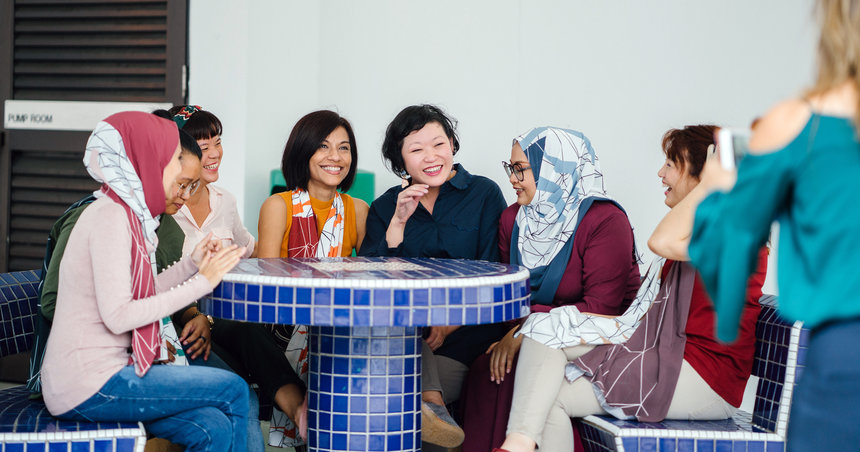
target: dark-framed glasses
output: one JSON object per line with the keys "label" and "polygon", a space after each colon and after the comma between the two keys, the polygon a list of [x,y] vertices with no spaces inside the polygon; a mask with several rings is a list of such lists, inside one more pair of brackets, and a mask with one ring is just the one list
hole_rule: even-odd
{"label": "dark-framed glasses", "polygon": [[509,179],[512,174],[515,174],[517,179],[521,182],[524,180],[524,171],[532,168],[529,166],[524,166],[520,163],[511,164],[505,161],[501,161],[504,169]]}
{"label": "dark-framed glasses", "polygon": [[177,183],[178,188],[179,187],[181,195],[193,196],[197,191],[200,185],[200,181],[199,179],[189,183]]}

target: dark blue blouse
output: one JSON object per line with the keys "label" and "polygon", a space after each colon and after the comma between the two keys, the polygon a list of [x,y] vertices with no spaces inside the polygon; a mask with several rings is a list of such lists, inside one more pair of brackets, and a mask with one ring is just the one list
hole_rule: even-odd
{"label": "dark blue blouse", "polygon": [[420,204],[407,222],[402,243],[397,248],[388,248],[385,236],[396,205],[397,196],[403,189],[399,186],[392,187],[371,203],[366,225],[366,233],[358,255],[363,256],[387,256],[453,258],[498,261],[497,231],[500,216],[506,205],[500,189],[495,182],[485,177],[472,175],[457,163],[454,167],[457,174],[441,186],[432,214]]}

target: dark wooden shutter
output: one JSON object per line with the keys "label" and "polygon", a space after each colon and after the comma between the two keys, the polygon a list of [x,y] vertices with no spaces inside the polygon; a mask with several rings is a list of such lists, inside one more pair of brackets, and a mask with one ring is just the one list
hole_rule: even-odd
{"label": "dark wooden shutter", "polygon": [[98,185],[87,173],[82,162],[83,150],[88,134],[79,132],[29,131],[17,131],[12,133],[9,145],[11,154],[10,209],[8,262],[9,271],[40,268],[45,252],[45,241],[54,222],[70,204],[97,189]]}
{"label": "dark wooden shutter", "polygon": [[[185,10],[181,10],[182,37],[169,36],[170,21],[175,19],[169,13],[169,6],[175,8],[180,2],[160,0],[110,1],[70,1],[16,0],[14,14],[13,99],[125,101],[161,101],[182,99],[181,85],[183,61],[168,61],[168,45],[171,38],[181,40],[184,54]],[[170,86],[181,91],[169,93]]]}
{"label": "dark wooden shutter", "polygon": [[[77,1],[23,0],[0,0],[0,32],[4,38],[0,51],[0,94],[4,99],[31,100],[151,102],[184,103],[187,29],[187,0],[91,0]],[[0,243],[0,272],[40,268],[47,236],[52,224],[69,204],[97,188],[96,184],[87,174],[82,163],[84,147],[90,132],[8,130],[0,143],[0,215],[0,234],[7,239]]]}

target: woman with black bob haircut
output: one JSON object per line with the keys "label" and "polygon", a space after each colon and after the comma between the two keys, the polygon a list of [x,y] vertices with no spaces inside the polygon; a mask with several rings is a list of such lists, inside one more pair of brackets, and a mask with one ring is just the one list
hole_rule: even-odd
{"label": "woman with black bob haircut", "polygon": [[349,121],[332,111],[322,110],[307,114],[295,124],[284,148],[281,167],[288,191],[272,195],[261,206],[258,229],[259,236],[258,257],[332,257],[349,256],[360,247],[364,234],[364,226],[369,206],[363,201],[339,192],[349,190],[355,178],[358,157],[355,136]]}
{"label": "woman with black bob haircut", "polygon": [[422,128],[430,122],[435,122],[442,128],[445,134],[451,141],[452,155],[456,155],[460,148],[460,144],[456,132],[456,126],[453,120],[444,114],[442,110],[435,106],[426,104],[407,107],[400,112],[388,126],[382,148],[382,153],[387,166],[397,175],[404,178],[408,175],[406,171],[402,150],[403,142],[407,135]]}
{"label": "woman with black bob haircut", "polygon": [[311,159],[320,149],[321,145],[336,128],[342,127],[348,138],[349,149],[351,157],[348,172],[337,187],[342,192],[347,191],[353,183],[357,169],[357,146],[353,130],[349,122],[337,113],[327,110],[321,110],[306,115],[296,123],[284,149],[281,167],[287,187],[307,189],[311,173],[309,163]]}
{"label": "woman with black bob haircut", "polygon": [[[272,195],[263,204],[260,211],[258,229],[258,258],[283,257],[333,257],[350,256],[360,245],[364,236],[368,207],[367,203],[338,191],[350,189],[357,170],[357,146],[351,124],[334,111],[322,110],[306,114],[294,125],[283,152],[282,169],[288,191]],[[307,326],[278,326],[273,331],[274,336],[289,350],[307,349]],[[292,396],[292,404],[298,401],[301,406],[295,415],[285,412],[296,425],[302,438],[306,437],[307,421],[307,399],[303,392]],[[281,446],[296,446],[301,444],[300,439],[290,436],[293,430],[283,417],[274,416],[272,425],[285,432]],[[300,360],[289,364],[298,370],[307,369]],[[307,381],[306,371],[300,376]]]}
{"label": "woman with black bob haircut", "polygon": [[[434,105],[415,105],[403,109],[388,126],[382,149],[383,156],[390,169],[403,179],[403,184],[389,189],[371,204],[367,219],[367,232],[359,254],[365,256],[427,257],[499,261],[497,241],[499,218],[506,205],[500,189],[491,179],[470,174],[461,164],[454,164],[453,158],[460,146],[455,130],[456,122]],[[425,442],[453,448],[462,442],[464,434],[447,412],[444,405],[458,399],[463,380],[472,361],[506,333],[503,325],[483,325],[479,326],[445,326],[426,328],[422,354],[422,437]]]}

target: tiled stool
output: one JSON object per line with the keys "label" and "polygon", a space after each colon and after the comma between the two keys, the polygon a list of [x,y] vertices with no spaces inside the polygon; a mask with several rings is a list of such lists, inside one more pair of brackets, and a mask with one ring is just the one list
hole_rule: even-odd
{"label": "tiled stool", "polygon": [[[133,422],[120,423],[114,422],[91,423],[87,422],[61,421],[51,416],[42,402],[28,400],[29,393],[23,385],[0,391],[0,449],[4,452],[142,452],[146,441],[146,434],[142,424]],[[0,357],[29,351],[33,344],[35,316],[39,314],[37,290],[39,276],[38,270],[0,274]]]}
{"label": "tiled stool", "polygon": [[693,421],[667,420],[656,423],[645,423],[621,420],[606,416],[587,416],[582,423],[582,441],[587,451],[653,452],[780,452],[785,450],[785,441],[792,394],[795,383],[803,369],[810,330],[803,329],[801,322],[789,323],[779,317],[776,311],[776,297],[766,295],[760,301],[762,308],[756,326],[756,352],[752,373],[759,378],[755,404],[753,413],[738,411],[732,419],[717,421]]}

